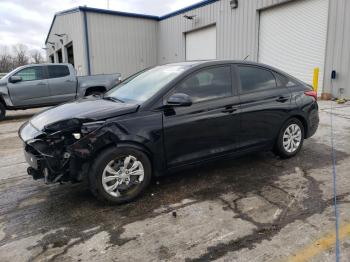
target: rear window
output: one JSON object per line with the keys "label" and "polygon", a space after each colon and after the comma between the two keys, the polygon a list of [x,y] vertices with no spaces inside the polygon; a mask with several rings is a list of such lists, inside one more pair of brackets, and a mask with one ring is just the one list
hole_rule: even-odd
{"label": "rear window", "polygon": [[269,71],[258,67],[248,66],[238,66],[240,78],[242,91],[244,93],[245,93],[263,90],[272,88],[276,88],[276,80],[273,74]]}
{"label": "rear window", "polygon": [[275,72],[274,74],[275,74],[277,82],[277,85],[281,87],[291,87],[297,85],[296,82],[295,82],[288,77],[281,74]]}
{"label": "rear window", "polygon": [[68,76],[70,74],[68,66],[60,65],[55,65],[53,66],[48,66],[48,72],[49,78],[56,78]]}

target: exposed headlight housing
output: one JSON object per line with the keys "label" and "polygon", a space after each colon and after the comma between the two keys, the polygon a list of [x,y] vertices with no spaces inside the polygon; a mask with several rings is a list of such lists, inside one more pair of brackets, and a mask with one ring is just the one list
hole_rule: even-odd
{"label": "exposed headlight housing", "polygon": [[65,132],[71,130],[79,130],[81,125],[83,121],[79,119],[75,118],[71,118],[73,119],[68,119],[60,121],[57,122],[44,127],[44,131],[50,134],[50,133],[57,132]]}
{"label": "exposed headlight housing", "polygon": [[105,121],[98,121],[94,122],[87,122],[83,124],[82,123],[81,129],[81,133],[84,135],[88,134],[96,130],[102,126],[104,125]]}

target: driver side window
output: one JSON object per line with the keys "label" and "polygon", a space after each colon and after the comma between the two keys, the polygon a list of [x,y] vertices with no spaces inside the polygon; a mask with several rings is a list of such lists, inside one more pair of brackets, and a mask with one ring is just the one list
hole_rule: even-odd
{"label": "driver side window", "polygon": [[13,75],[16,76],[20,76],[22,79],[22,81],[29,81],[40,80],[44,79],[42,66],[41,68],[37,66],[35,67],[31,67],[23,69]]}
{"label": "driver side window", "polygon": [[193,74],[187,78],[176,87],[176,93],[183,93],[189,95],[192,99],[194,103],[199,102],[230,96],[232,95],[231,66],[221,66],[219,67],[214,67],[201,70]]}

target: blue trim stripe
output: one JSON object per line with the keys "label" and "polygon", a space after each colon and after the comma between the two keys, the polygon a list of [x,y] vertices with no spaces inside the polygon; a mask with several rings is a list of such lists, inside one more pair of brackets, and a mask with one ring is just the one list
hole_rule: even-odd
{"label": "blue trim stripe", "polygon": [[103,9],[94,8],[82,6],[77,7],[59,12],[55,14],[45,41],[45,44],[47,44],[48,39],[52,29],[54,23],[57,16],[64,15],[81,11],[86,12],[90,12],[113,15],[131,17],[149,19],[159,21],[190,11],[213,3],[218,1],[220,0],[205,0],[187,7],[162,16],[155,16],[143,14],[131,13],[127,12],[115,11]]}
{"label": "blue trim stripe", "polygon": [[218,1],[220,0],[205,0],[200,2],[184,8],[173,12],[166,15],[162,16],[159,17],[159,20],[163,20],[180,14],[186,12],[191,11],[191,10],[199,8],[213,3]]}
{"label": "blue trim stripe", "polygon": [[148,15],[144,14],[140,14],[125,12],[117,11],[102,9],[87,7],[79,7],[79,9],[83,11],[90,12],[106,14],[121,16],[132,17],[150,19],[155,20],[159,20],[159,17],[157,16]]}
{"label": "blue trim stripe", "polygon": [[90,55],[89,40],[88,29],[87,16],[86,11],[83,11],[84,21],[84,26],[85,44],[86,55],[87,63],[87,71],[88,75],[91,75]]}

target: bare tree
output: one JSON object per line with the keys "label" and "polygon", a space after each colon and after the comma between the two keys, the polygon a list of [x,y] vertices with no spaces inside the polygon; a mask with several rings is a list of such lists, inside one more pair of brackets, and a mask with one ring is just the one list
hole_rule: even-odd
{"label": "bare tree", "polygon": [[5,73],[9,72],[17,67],[28,64],[29,63],[33,63],[37,64],[46,62],[40,49],[33,49],[30,51],[28,51],[28,47],[26,45],[20,44],[12,46],[11,51],[8,46],[2,45],[0,43],[0,73]]}
{"label": "bare tree", "polygon": [[9,51],[7,46],[3,46],[0,51],[0,72],[4,72],[3,73],[11,71],[13,68],[13,60],[11,55]]}
{"label": "bare tree", "polygon": [[18,44],[14,46],[13,47],[13,51],[14,55],[13,60],[14,66],[17,67],[28,64],[29,60],[28,54],[28,50],[27,46],[26,46],[22,44]]}
{"label": "bare tree", "polygon": [[32,50],[31,49],[30,54],[31,62],[35,64],[39,64],[44,62],[46,60],[43,57],[42,53],[38,50],[34,50],[36,49]]}

